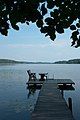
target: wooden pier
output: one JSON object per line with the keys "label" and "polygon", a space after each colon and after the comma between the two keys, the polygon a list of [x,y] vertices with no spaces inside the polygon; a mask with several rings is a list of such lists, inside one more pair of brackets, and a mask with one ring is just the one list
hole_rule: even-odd
{"label": "wooden pier", "polygon": [[43,85],[44,81],[41,81],[38,80],[34,81],[29,81],[26,83],[30,86],[31,85]]}
{"label": "wooden pier", "polygon": [[[53,83],[51,84],[56,83],[59,85],[59,84],[66,85],[71,85],[76,84],[70,79],[47,79],[46,82]],[[35,80],[28,81],[26,84],[30,86],[31,85],[37,85],[35,86],[41,85],[42,86],[45,81],[41,81],[40,79],[40,82],[38,78],[37,80],[33,81]]]}
{"label": "wooden pier", "polygon": [[37,102],[33,112],[32,113],[31,117],[33,118],[30,120],[74,120],[71,112],[66,102],[62,96],[62,95],[58,86],[58,84],[68,85],[68,84],[72,86],[72,84],[75,84],[72,80],[68,79],[57,79],[51,80],[53,79],[49,79],[45,81],[44,82],[42,81],[32,82],[34,81],[30,81],[27,83],[29,86],[29,82],[30,84],[33,83],[34,85],[34,82],[37,86],[37,82],[39,84],[43,82],[43,83],[42,88],[41,88]]}

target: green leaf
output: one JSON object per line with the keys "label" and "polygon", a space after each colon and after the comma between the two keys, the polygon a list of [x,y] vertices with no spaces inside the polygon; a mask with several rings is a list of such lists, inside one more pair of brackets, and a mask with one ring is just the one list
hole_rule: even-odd
{"label": "green leaf", "polygon": [[45,8],[45,4],[46,3],[42,4],[41,9],[43,17],[47,12],[47,9]]}
{"label": "green leaf", "polygon": [[49,0],[47,2],[47,8],[52,9],[55,5],[55,1]]}
{"label": "green leaf", "polygon": [[20,30],[19,29],[18,25],[12,25],[12,28],[16,30]]}
{"label": "green leaf", "polygon": [[79,29],[80,27],[80,23],[77,23],[76,25]]}
{"label": "green leaf", "polygon": [[72,30],[76,30],[76,26],[75,25],[71,25],[70,28]]}
{"label": "green leaf", "polygon": [[39,28],[43,26],[43,21],[41,19],[36,22],[37,27],[39,27]]}
{"label": "green leaf", "polygon": [[40,31],[42,32],[40,33],[47,33],[48,31],[48,27],[46,26],[42,27],[41,27]]}
{"label": "green leaf", "polygon": [[8,32],[7,29],[1,29],[0,31],[2,35],[3,35],[7,36]]}
{"label": "green leaf", "polygon": [[61,34],[64,33],[64,30],[62,26],[58,24],[57,23],[56,30],[57,32]]}

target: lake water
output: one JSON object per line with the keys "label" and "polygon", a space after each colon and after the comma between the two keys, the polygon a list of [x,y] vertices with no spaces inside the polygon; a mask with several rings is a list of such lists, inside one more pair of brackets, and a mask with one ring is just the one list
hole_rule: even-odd
{"label": "lake water", "polygon": [[26,83],[28,80],[28,76],[26,72],[29,69],[31,69],[32,72],[36,72],[37,74],[38,79],[39,77],[38,73],[43,72],[48,72],[48,76],[49,78],[54,76],[54,78],[72,79],[75,83],[74,88],[75,86],[75,90],[73,91],[64,91],[64,96],[66,100],[66,102],[69,97],[73,98],[72,99],[73,107],[73,115],[75,119],[76,120],[80,120],[80,65],[68,64],[63,65],[55,64],[21,64],[18,64],[14,65],[0,66],[0,120],[30,120],[30,114],[33,110],[36,103],[37,98],[39,93],[39,90],[35,91],[36,92],[32,91],[32,94],[29,94],[29,89],[28,91]]}

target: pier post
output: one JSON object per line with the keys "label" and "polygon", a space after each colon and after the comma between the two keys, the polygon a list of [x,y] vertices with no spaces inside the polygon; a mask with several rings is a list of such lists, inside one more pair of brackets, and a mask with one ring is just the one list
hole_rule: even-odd
{"label": "pier post", "polygon": [[61,90],[62,98],[64,97],[64,92],[65,91]]}
{"label": "pier post", "polygon": [[72,98],[69,97],[68,100],[69,109],[70,109],[72,113]]}
{"label": "pier post", "polygon": [[54,73],[53,75],[53,81],[54,79]]}

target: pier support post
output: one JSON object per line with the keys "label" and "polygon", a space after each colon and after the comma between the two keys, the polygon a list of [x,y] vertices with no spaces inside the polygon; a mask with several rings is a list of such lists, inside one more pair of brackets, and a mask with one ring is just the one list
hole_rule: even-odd
{"label": "pier support post", "polygon": [[64,97],[64,92],[65,91],[61,90],[62,98]]}
{"label": "pier support post", "polygon": [[68,99],[68,103],[70,111],[72,112],[72,98],[69,97]]}

